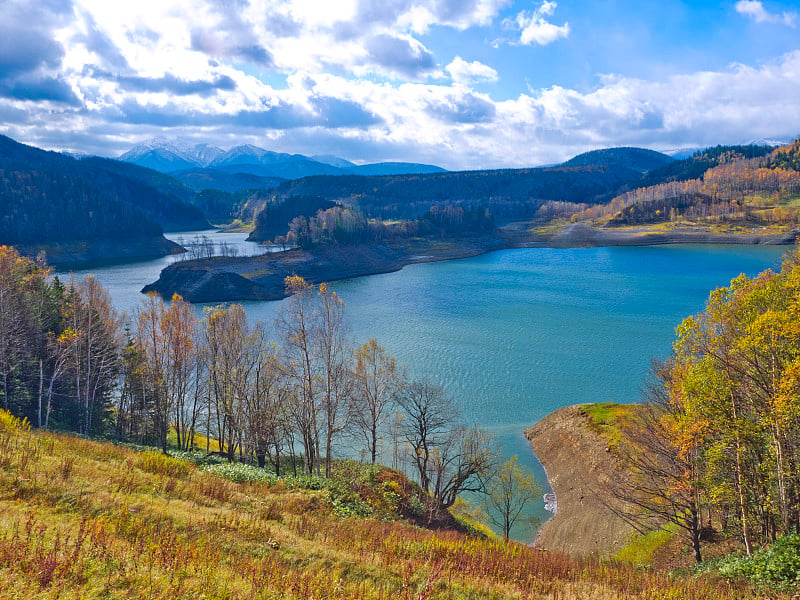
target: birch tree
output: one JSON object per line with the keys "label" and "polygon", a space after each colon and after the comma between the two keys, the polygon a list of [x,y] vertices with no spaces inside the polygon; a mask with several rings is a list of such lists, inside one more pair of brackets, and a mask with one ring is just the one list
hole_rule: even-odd
{"label": "birch tree", "polygon": [[357,349],[355,355],[354,388],[350,409],[351,421],[358,434],[363,438],[370,456],[372,464],[376,463],[378,451],[381,440],[381,431],[388,417],[393,402],[396,398],[401,385],[395,358],[389,355],[383,347],[373,338]]}

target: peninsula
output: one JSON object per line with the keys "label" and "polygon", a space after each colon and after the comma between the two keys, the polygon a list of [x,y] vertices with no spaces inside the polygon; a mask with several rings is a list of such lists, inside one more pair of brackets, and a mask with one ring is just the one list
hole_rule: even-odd
{"label": "peninsula", "polygon": [[529,224],[516,223],[487,233],[448,236],[444,238],[420,237],[386,240],[381,243],[367,243],[347,245],[332,244],[303,248],[297,248],[251,257],[219,257],[181,261],[170,265],[161,272],[159,279],[143,288],[142,293],[155,292],[166,298],[178,293],[187,301],[198,303],[251,300],[278,300],[287,296],[283,280],[289,275],[299,275],[312,284],[397,271],[409,264],[466,258],[498,250],[531,247],[554,247],[631,246],[676,243],[741,244],[794,244],[798,238],[798,229],[776,232],[752,229],[739,233],[716,233],[711,228],[698,227],[661,231],[648,226],[610,229],[594,227],[586,222],[553,228],[546,232],[531,228]]}

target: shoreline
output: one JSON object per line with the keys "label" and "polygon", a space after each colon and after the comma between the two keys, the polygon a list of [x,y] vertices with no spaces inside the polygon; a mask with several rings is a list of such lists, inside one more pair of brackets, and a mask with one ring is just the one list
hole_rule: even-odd
{"label": "shoreline", "polygon": [[568,225],[552,233],[544,234],[532,234],[533,239],[550,247],[561,248],[614,246],[638,246],[688,243],[693,244],[780,245],[789,245],[797,242],[800,231],[796,229],[776,233],[763,230],[735,233],[716,233],[705,227],[694,227],[678,228],[667,231],[655,229],[651,226],[645,226],[621,229],[608,229],[596,228],[585,222],[580,222]]}
{"label": "shoreline", "polygon": [[80,270],[91,264],[124,264],[164,257],[186,251],[178,244],[162,237],[133,240],[121,243],[104,240],[82,241],[71,241],[58,244],[12,244],[21,254],[35,259],[41,251],[45,254],[47,265],[60,272],[64,272],[74,269]]}
{"label": "shoreline", "polygon": [[537,548],[560,551],[576,555],[610,555],[622,549],[634,534],[634,530],[608,508],[603,496],[603,486],[612,480],[611,474],[616,470],[616,459],[600,435],[589,427],[589,418],[585,410],[587,403],[560,408],[549,414],[524,432],[534,453],[542,466],[557,503],[557,510],[540,528],[533,544]]}
{"label": "shoreline", "polygon": [[156,292],[166,298],[178,293],[187,301],[196,303],[253,300],[279,300],[287,297],[284,280],[289,275],[299,275],[312,284],[394,272],[410,264],[469,258],[490,252],[514,247],[505,238],[497,236],[477,236],[446,240],[414,239],[388,245],[329,246],[312,250],[296,249],[244,258],[219,257],[179,262],[163,269],[158,280],[144,287],[142,293]]}
{"label": "shoreline", "polygon": [[701,228],[667,232],[654,231],[649,227],[621,230],[606,230],[594,228],[586,223],[576,223],[546,234],[533,234],[520,224],[510,224],[492,234],[445,239],[416,238],[371,245],[333,246],[311,249],[297,249],[251,257],[219,257],[178,262],[162,270],[158,280],[144,287],[142,293],[155,292],[167,298],[176,293],[192,303],[279,300],[286,297],[284,278],[291,275],[299,275],[312,284],[393,272],[411,264],[468,258],[499,250],[536,247],[567,248],[610,246],[635,246],[669,244],[697,244],[790,245],[797,242],[798,229],[780,233],[755,232],[728,234],[716,234]]}

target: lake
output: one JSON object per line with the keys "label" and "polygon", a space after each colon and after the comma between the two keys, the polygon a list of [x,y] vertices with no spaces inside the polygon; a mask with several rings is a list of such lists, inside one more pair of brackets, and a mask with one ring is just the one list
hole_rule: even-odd
{"label": "lake", "polygon": [[[479,424],[494,434],[505,457],[515,454],[543,481],[544,475],[522,432],[557,407],[584,402],[634,402],[640,399],[642,384],[652,358],[666,358],[675,336],[674,329],[685,316],[701,311],[711,289],[726,284],[741,271],[751,276],[767,268],[778,268],[787,247],[674,245],[668,246],[571,249],[520,249],[495,252],[469,259],[413,265],[395,273],[365,277],[330,284],[344,300],[353,338],[359,343],[374,337],[409,370],[411,378],[426,378],[444,386],[460,408],[466,422]],[[156,279],[161,268],[173,260],[169,258],[128,265],[92,269],[119,309],[132,312],[140,301],[140,287]],[[271,324],[282,302],[245,302],[249,319]],[[522,541],[531,541],[532,530],[518,527],[513,536]],[[217,234],[212,237],[231,236],[232,243],[244,243],[245,234]],[[541,519],[547,518],[542,501],[530,513]]]}

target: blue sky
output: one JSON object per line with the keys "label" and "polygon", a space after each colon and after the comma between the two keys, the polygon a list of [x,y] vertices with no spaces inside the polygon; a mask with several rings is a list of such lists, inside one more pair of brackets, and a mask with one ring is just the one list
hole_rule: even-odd
{"label": "blue sky", "polygon": [[99,0],[0,0],[0,132],[38,147],[117,156],[138,142],[159,136],[214,144],[226,148],[246,142],[277,151],[337,155],[358,162],[393,160],[435,163],[452,169],[526,166],[553,163],[593,148],[632,144],[664,151],[761,139],[791,139],[800,134],[800,1],[732,0],[702,2],[458,0],[138,0],[134,2]]}

